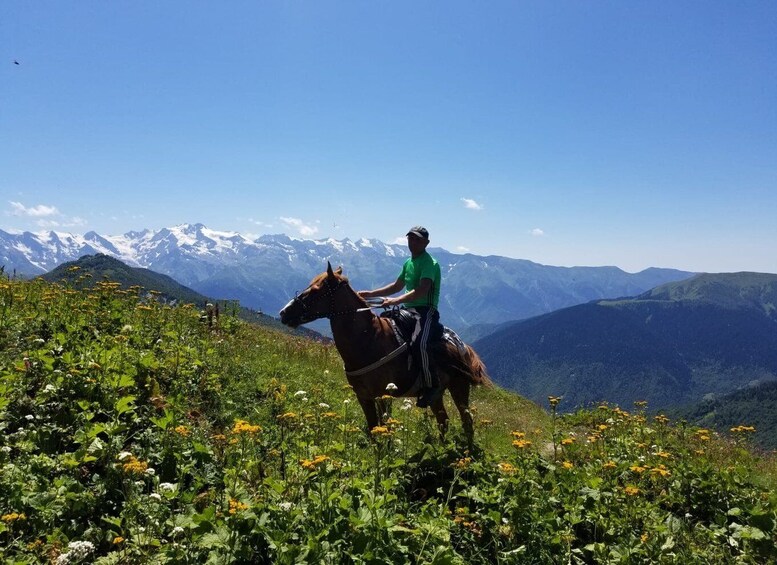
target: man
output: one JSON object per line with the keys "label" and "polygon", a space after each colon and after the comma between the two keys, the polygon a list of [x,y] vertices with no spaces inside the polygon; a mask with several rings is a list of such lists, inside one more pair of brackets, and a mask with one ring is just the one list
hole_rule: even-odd
{"label": "man", "polygon": [[402,304],[416,316],[416,324],[411,343],[414,359],[420,361],[423,378],[423,389],[417,403],[417,407],[426,408],[438,397],[441,391],[438,379],[429,357],[429,345],[441,337],[443,329],[439,322],[438,306],[440,291],[441,272],[438,262],[425,250],[429,243],[429,234],[427,229],[421,226],[415,226],[406,235],[411,257],[407,259],[396,281],[378,289],[358,292],[362,298],[385,297],[405,289],[405,294],[392,298],[384,298],[380,306],[392,306]]}

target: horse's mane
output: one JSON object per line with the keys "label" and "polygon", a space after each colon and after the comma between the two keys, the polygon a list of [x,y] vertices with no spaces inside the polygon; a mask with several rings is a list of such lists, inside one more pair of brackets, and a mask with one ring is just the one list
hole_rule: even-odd
{"label": "horse's mane", "polygon": [[[328,272],[325,271],[313,279],[310,284],[311,287],[319,287],[323,285],[328,277]],[[348,278],[340,273],[333,271],[333,275],[338,281],[346,284],[353,290],[350,286]],[[368,303],[360,296],[354,291],[354,293],[357,297],[363,306],[368,306]]]}

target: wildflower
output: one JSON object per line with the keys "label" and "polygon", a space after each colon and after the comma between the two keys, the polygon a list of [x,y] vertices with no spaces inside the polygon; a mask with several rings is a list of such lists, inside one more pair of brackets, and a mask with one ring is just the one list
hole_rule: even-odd
{"label": "wildflower", "polygon": [[385,390],[390,393],[398,391],[398,389],[397,385],[393,383],[389,383],[386,387]]}
{"label": "wildflower", "polygon": [[51,393],[56,391],[56,387],[55,386],[51,384],[47,384],[44,388],[44,392]]}
{"label": "wildflower", "polygon": [[562,445],[569,445],[574,443],[574,439],[570,438],[563,438],[561,442]]}
{"label": "wildflower", "polygon": [[279,508],[283,511],[285,512],[289,512],[293,506],[293,504],[294,503],[286,501],[288,502],[282,502],[279,504]]}
{"label": "wildflower", "polygon": [[636,401],[635,400],[634,405],[640,408],[642,408],[646,407],[648,403],[647,402],[646,400],[639,400],[641,401]]}
{"label": "wildflower", "polygon": [[597,429],[600,431],[604,431],[608,429],[608,425],[604,424],[600,424]]}
{"label": "wildflower", "polygon": [[17,521],[23,521],[27,518],[24,513],[20,513],[12,512],[14,513],[5,514],[0,517],[0,521],[6,522],[7,523],[11,523]]}
{"label": "wildflower", "polygon": [[115,546],[116,545],[123,543],[125,540],[126,539],[120,536],[116,536],[113,540],[112,542]]}
{"label": "wildflower", "polygon": [[662,414],[661,414],[654,417],[654,420],[661,424],[666,424],[669,422],[669,418],[666,416]]}
{"label": "wildflower", "polygon": [[554,408],[558,405],[562,397],[548,396],[548,400],[551,407]]}
{"label": "wildflower", "polygon": [[176,489],[176,485],[172,483],[166,482],[161,482],[158,487],[161,492],[170,493],[175,491]]}
{"label": "wildflower", "polygon": [[255,434],[262,431],[261,427],[257,425],[250,425],[247,421],[243,420],[236,420],[234,427],[233,425],[232,433],[237,435],[243,433],[250,435]]}
{"label": "wildflower", "polygon": [[396,426],[401,424],[402,422],[398,420],[391,417],[387,419],[385,423],[389,426]]}
{"label": "wildflower", "polygon": [[478,422],[478,423],[484,427],[491,426],[489,425],[493,424],[493,420],[487,419],[483,419]]}
{"label": "wildflower", "polygon": [[657,456],[663,458],[670,458],[671,456],[671,454],[667,452],[661,451],[660,451],[656,453]]}
{"label": "wildflower", "polygon": [[602,465],[602,468],[605,469],[612,469],[616,467],[617,466],[615,462],[612,461],[608,461]]}
{"label": "wildflower", "polygon": [[756,431],[754,427],[753,426],[749,426],[739,425],[741,426],[734,427],[730,429],[731,432],[736,433],[750,432],[754,432]]}
{"label": "wildflower", "polygon": [[226,440],[226,436],[223,434],[214,434],[212,437],[213,440],[219,442],[227,441]]}
{"label": "wildflower", "polygon": [[298,391],[294,393],[294,397],[306,396],[307,394],[307,392],[303,390],[298,390]]}
{"label": "wildflower", "polygon": [[145,471],[145,474],[149,476],[154,476],[155,474],[155,469],[152,467],[147,467]]}
{"label": "wildflower", "polygon": [[149,495],[149,498],[159,502],[162,500],[161,495],[157,493],[153,493]]}
{"label": "wildflower", "polygon": [[75,562],[85,561],[94,551],[94,545],[88,541],[75,541],[69,543],[68,546],[69,551],[60,555],[59,556],[56,561],[57,565],[63,565]]}
{"label": "wildflower", "polygon": [[395,397],[389,394],[385,394],[381,396],[378,398],[381,400],[391,400],[395,398]]}
{"label": "wildflower", "polygon": [[389,435],[390,433],[389,429],[385,426],[374,426],[370,431],[371,435],[376,436],[378,436]]}
{"label": "wildflower", "polygon": [[319,407],[323,409],[329,409],[330,407],[331,406],[326,403],[323,402],[319,403]]}
{"label": "wildflower", "polygon": [[248,505],[241,502],[235,499],[230,498],[229,503],[229,514],[233,515],[248,508]]}
{"label": "wildflower", "polygon": [[148,465],[146,462],[139,460],[133,455],[129,454],[129,457],[121,457],[122,454],[120,454],[120,460],[125,461],[122,466],[125,473],[130,474],[135,474],[139,475],[144,473],[148,470]]}
{"label": "wildflower", "polygon": [[465,457],[457,460],[453,465],[455,468],[462,469],[466,468],[471,462],[471,457]]}
{"label": "wildflower", "polygon": [[649,536],[647,532],[646,532],[641,535],[640,539],[643,544],[648,540]]}
{"label": "wildflower", "polygon": [[671,476],[671,472],[663,465],[659,465],[659,466],[652,469],[651,472],[652,473],[659,475],[659,473],[662,477],[666,477]]}
{"label": "wildflower", "polygon": [[517,439],[524,439],[526,434],[524,432],[512,431],[511,433],[512,437],[516,438]]}
{"label": "wildflower", "polygon": [[175,526],[171,532],[171,537],[175,537],[184,533],[184,529],[180,526]]}
{"label": "wildflower", "polygon": [[640,493],[640,489],[635,486],[631,485],[629,485],[624,488],[625,495],[626,494],[630,496],[635,496]]}
{"label": "wildflower", "polygon": [[574,466],[574,464],[569,461],[564,461],[562,464],[563,468],[568,469],[572,469]]}
{"label": "wildflower", "polygon": [[180,426],[175,427],[174,431],[183,437],[188,437],[191,433],[189,428],[187,426],[183,425],[178,425]]}
{"label": "wildflower", "polygon": [[318,466],[331,459],[325,455],[318,455],[312,460],[304,459],[299,462],[304,469],[312,471],[315,470]]}
{"label": "wildflower", "polygon": [[497,465],[499,466],[498,467],[499,471],[505,474],[511,474],[515,473],[516,469],[516,467],[510,463],[508,462],[502,462]]}
{"label": "wildflower", "polygon": [[531,446],[532,442],[528,440],[519,439],[514,441],[513,440],[512,445],[518,449],[523,449],[527,447]]}
{"label": "wildflower", "polygon": [[292,412],[287,412],[279,416],[276,418],[282,422],[285,422],[293,420],[297,418],[298,416],[296,413]]}
{"label": "wildflower", "polygon": [[30,421],[34,420],[34,415],[30,414],[27,414],[25,417],[26,420]]}
{"label": "wildflower", "polygon": [[322,417],[330,419],[339,419],[340,417],[339,413],[329,411],[331,412],[326,412],[322,414]]}
{"label": "wildflower", "polygon": [[401,410],[406,411],[412,409],[413,405],[411,400],[406,398],[403,402],[402,406],[400,408]]}
{"label": "wildflower", "polygon": [[644,466],[634,465],[633,465],[628,468],[633,472],[639,474],[643,473],[648,468]]}

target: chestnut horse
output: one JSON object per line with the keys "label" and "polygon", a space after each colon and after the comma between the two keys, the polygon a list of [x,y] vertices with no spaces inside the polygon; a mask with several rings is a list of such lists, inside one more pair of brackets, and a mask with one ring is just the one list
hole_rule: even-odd
{"label": "chestnut horse", "polygon": [[[399,348],[392,324],[388,319],[375,315],[367,303],[351,287],[339,267],[335,272],[328,262],[327,271],[314,278],[308,287],[289,302],[280,312],[281,322],[292,328],[319,318],[329,318],[335,344],[344,364],[347,377],[363,410],[370,430],[379,424],[379,415],[376,409],[376,400],[387,394],[394,396],[417,396],[421,383],[416,370],[408,371],[409,347]],[[484,365],[473,349],[467,345],[461,349],[449,341],[440,341],[432,347],[430,353],[437,371],[441,387],[448,390],[459,412],[468,443],[473,441],[473,420],[469,408],[470,386],[491,383]],[[448,417],[440,394],[431,407],[442,434],[447,430]]]}

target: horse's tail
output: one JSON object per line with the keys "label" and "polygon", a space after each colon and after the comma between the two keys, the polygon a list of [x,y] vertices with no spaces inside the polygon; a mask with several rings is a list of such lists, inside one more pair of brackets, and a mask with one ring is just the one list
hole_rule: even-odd
{"label": "horse's tail", "polygon": [[448,343],[446,348],[447,352],[446,359],[446,371],[453,376],[467,380],[471,385],[479,385],[490,386],[492,383],[485,366],[478,354],[468,345],[465,346],[466,350],[463,355],[456,345]]}

